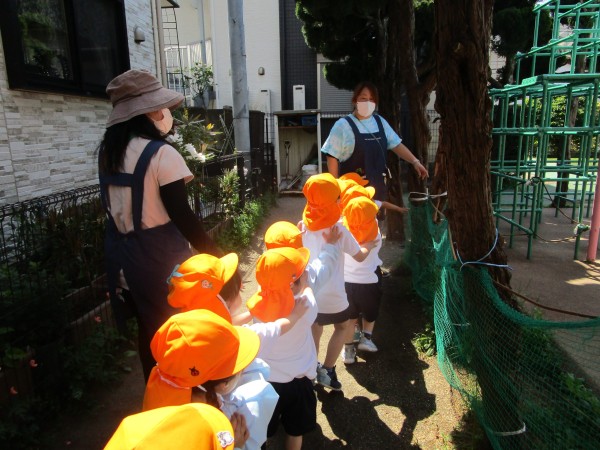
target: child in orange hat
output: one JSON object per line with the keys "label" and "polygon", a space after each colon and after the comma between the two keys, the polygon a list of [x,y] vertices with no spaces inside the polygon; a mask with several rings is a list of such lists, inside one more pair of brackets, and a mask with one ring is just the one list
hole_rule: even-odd
{"label": "child in orange hat", "polygon": [[243,417],[236,416],[231,422],[224,416],[222,412],[210,405],[197,403],[190,403],[177,406],[163,407],[128,416],[121,423],[105,447],[105,450],[163,450],[175,447],[189,449],[218,450],[233,450],[234,446],[239,449],[245,444],[244,437]]}
{"label": "child in orange hat", "polygon": [[340,176],[339,180],[341,192],[340,201],[340,206],[342,211],[350,200],[359,196],[363,196],[373,200],[380,210],[382,209],[394,211],[402,214],[407,212],[408,208],[398,206],[390,202],[374,199],[375,195],[375,189],[371,186],[365,186],[369,182],[363,178],[361,183],[356,183],[356,177],[350,175],[354,175],[361,177],[357,174],[351,173]]}
{"label": "child in orange hat", "polygon": [[289,450],[302,448],[302,436],[316,427],[316,398],[312,382],[316,375],[315,369],[317,364],[316,351],[312,338],[311,327],[317,315],[317,305],[311,290],[307,285],[307,273],[306,268],[311,253],[305,248],[282,247],[268,250],[259,258],[256,268],[256,278],[261,289],[247,301],[247,306],[256,321],[267,322],[288,315],[295,302],[305,301],[310,308],[288,333],[278,337],[271,347],[262,352],[262,356],[272,369],[268,379],[279,395],[279,400],[268,427],[267,436],[274,436],[280,422],[286,432],[285,448]]}
{"label": "child in orange hat", "polygon": [[[268,348],[277,337],[289,331],[308,309],[305,301],[298,301],[285,317],[279,317],[267,323],[256,323],[249,326],[259,337],[261,342],[258,357],[236,377],[225,380],[212,380],[207,382],[199,389],[194,388],[196,399],[218,406],[229,418],[234,411],[244,413],[249,428],[248,449],[257,448],[266,441],[267,427],[278,398],[277,393],[267,381],[270,371],[269,365],[261,359],[262,349]],[[168,281],[170,286],[169,303],[173,306],[185,311],[196,309],[208,309],[226,320],[235,324],[245,323],[252,319],[249,312],[241,313],[242,299],[240,294],[241,286],[241,277],[237,276],[238,256],[232,253],[219,258],[205,254],[195,255],[176,267]],[[228,385],[235,386],[234,390],[228,389]]]}
{"label": "child in orange hat", "polygon": [[370,182],[365,178],[364,178],[359,174],[356,172],[349,172],[344,174],[339,177],[339,180],[348,181],[352,181],[357,184],[361,186],[365,186]]}
{"label": "child in orange hat", "polygon": [[237,254],[231,253],[220,258],[207,254],[198,254],[189,258],[181,264],[175,267],[167,281],[169,288],[168,301],[171,306],[183,312],[196,309],[208,309],[232,323],[230,307],[220,294],[225,284],[231,280],[235,283],[241,283],[241,278],[237,270],[239,260]]}
{"label": "child in orange hat", "polygon": [[[238,256],[233,252],[220,258],[207,254],[194,255],[180,265],[176,266],[168,280],[169,288],[168,303],[182,312],[197,309],[206,309],[211,311],[235,325],[243,325],[251,320],[250,313],[241,313],[242,299],[240,294],[241,288],[241,278],[237,269],[239,261]],[[305,308],[299,307],[287,317],[279,318],[276,322],[276,334],[283,334],[292,327],[295,322],[304,312]],[[263,339],[265,334],[263,331],[264,327],[254,327],[254,331]],[[267,331],[270,335],[273,331]]]}
{"label": "child in orange hat", "polygon": [[[371,249],[375,246],[376,242],[366,242],[360,245],[348,230],[338,223],[341,213],[338,202],[340,195],[340,187],[338,182],[329,172],[311,176],[304,185],[303,192],[307,201],[299,227],[304,231],[302,238],[304,246],[310,250],[312,256],[319,255],[325,243],[323,232],[328,230],[332,227],[338,227],[341,237],[336,243],[342,252],[359,262],[364,260],[369,254]],[[345,290],[343,277],[344,265],[343,259],[339,258],[328,282],[323,285],[316,294],[316,298],[319,310],[316,320],[312,327],[315,346],[318,350],[324,325],[334,324],[334,331],[329,342],[324,362],[317,369],[317,383],[334,390],[341,390],[341,384],[337,378],[335,370],[335,362],[342,349],[349,331],[353,333],[352,323],[349,319],[349,306]]]}
{"label": "child in orange hat", "polygon": [[191,399],[191,388],[212,380],[224,379],[240,372],[254,360],[260,347],[260,341],[258,335],[248,328],[235,326],[209,310],[194,310],[173,315],[159,328],[151,342],[151,351],[157,363],[151,372],[145,392],[143,409],[147,410],[165,406],[171,406],[189,403]]}
{"label": "child in orange hat", "polygon": [[[318,257],[313,259],[307,266],[308,283],[314,294],[318,292],[321,286],[328,282],[340,256],[341,258],[341,249],[335,245],[341,236],[340,232],[338,227],[331,227],[330,231],[324,231],[322,234],[325,242]],[[290,222],[284,221],[279,221],[274,223],[267,229],[264,239],[265,247],[269,249],[287,247],[298,248],[302,247],[302,233],[298,227]]]}
{"label": "child in orange hat", "polygon": [[[376,319],[378,315],[382,293],[381,288],[381,272],[380,267],[381,261],[378,254],[381,247],[381,237],[377,220],[378,207],[373,201],[366,197],[360,196],[350,200],[344,209],[343,224],[352,234],[358,242],[367,242],[375,240],[377,244],[364,261],[357,262],[351,258],[345,258],[344,273],[345,287],[350,307],[350,319],[355,322],[362,319],[362,333],[359,337],[357,349],[373,353],[378,350],[371,337]],[[353,364],[356,360],[356,349],[352,340],[352,335],[350,332],[346,337],[342,358],[345,364]]]}

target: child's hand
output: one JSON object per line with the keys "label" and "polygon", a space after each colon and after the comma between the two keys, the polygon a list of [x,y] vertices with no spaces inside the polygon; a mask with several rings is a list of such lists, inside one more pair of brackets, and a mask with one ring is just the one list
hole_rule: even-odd
{"label": "child's hand", "polygon": [[374,239],[374,240],[363,243],[362,246],[363,247],[369,250],[369,251],[376,247],[380,241],[380,239]]}
{"label": "child's hand", "polygon": [[249,431],[247,427],[246,422],[245,416],[238,412],[233,412],[232,416],[230,421],[233,429],[235,445],[235,448],[244,448],[245,444],[249,437]]}
{"label": "child's hand", "polygon": [[398,206],[398,205],[385,201],[381,201],[382,208],[389,209],[391,210],[402,214],[408,212],[408,208]]}
{"label": "child's hand", "polygon": [[295,322],[307,312],[309,308],[308,299],[304,296],[302,296],[295,300],[295,304],[293,309],[288,317],[291,322]]}
{"label": "child's hand", "polygon": [[327,244],[335,244],[341,237],[341,233],[337,226],[335,225],[331,227],[330,232],[323,232],[322,234],[324,239]]}

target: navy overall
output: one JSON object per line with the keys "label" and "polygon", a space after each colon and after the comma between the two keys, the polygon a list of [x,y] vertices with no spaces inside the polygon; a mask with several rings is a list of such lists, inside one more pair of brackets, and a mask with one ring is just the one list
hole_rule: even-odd
{"label": "navy overall", "polygon": [[[121,173],[114,175],[100,175],[101,198],[107,214],[107,226],[105,238],[105,253],[108,285],[111,303],[119,329],[124,331],[126,316],[122,301],[117,294],[119,275],[122,270],[134,303],[139,326],[146,336],[149,351],[149,343],[157,330],[170,316],[178,312],[167,303],[168,290],[167,280],[175,266],[192,256],[190,245],[172,222],[148,229],[141,229],[142,207],[144,192],[144,177],[151,159],[165,142],[159,141],[150,141],[146,146],[137,163],[133,174]],[[109,202],[108,185],[126,186],[131,187],[134,231],[124,234],[119,232],[108,208]],[[140,348],[141,355],[146,349]]]}
{"label": "navy overall", "polygon": [[385,183],[385,175],[387,171],[386,164],[386,160],[387,140],[381,119],[378,115],[373,115],[379,130],[375,133],[368,132],[364,133],[360,132],[354,120],[350,116],[345,117],[353,131],[355,139],[355,145],[353,153],[349,159],[339,163],[339,176],[351,172],[357,172],[362,175],[366,176],[370,186],[375,187],[375,194],[374,198],[382,201],[386,200],[387,194],[387,189]]}

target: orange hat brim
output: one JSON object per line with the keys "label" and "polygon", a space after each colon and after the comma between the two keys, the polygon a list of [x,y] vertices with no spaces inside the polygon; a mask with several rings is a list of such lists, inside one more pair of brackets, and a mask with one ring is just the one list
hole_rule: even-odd
{"label": "orange hat brim", "polygon": [[224,281],[226,282],[230,280],[235,273],[238,267],[239,263],[239,256],[235,253],[229,253],[220,258],[224,266]]}

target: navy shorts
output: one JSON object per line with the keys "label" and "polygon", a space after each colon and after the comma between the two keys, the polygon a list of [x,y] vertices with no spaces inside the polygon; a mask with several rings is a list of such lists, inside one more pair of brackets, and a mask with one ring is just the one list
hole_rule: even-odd
{"label": "navy shorts", "polygon": [[267,429],[267,437],[272,437],[277,431],[279,423],[281,423],[286,433],[291,436],[301,436],[315,429],[317,424],[316,417],[317,400],[312,382],[306,377],[296,378],[289,382],[285,383],[270,382],[279,396],[278,401]]}
{"label": "navy shorts", "polygon": [[318,313],[316,318],[315,323],[322,326],[341,323],[345,322],[350,319],[350,306],[343,311],[336,313],[329,314],[323,313]]}
{"label": "navy shorts", "polygon": [[378,277],[378,282],[369,284],[345,283],[345,287],[348,299],[350,305],[348,315],[350,319],[356,319],[361,315],[367,322],[374,322],[378,317],[379,310],[382,296],[381,279],[381,272],[379,266],[375,272]]}

